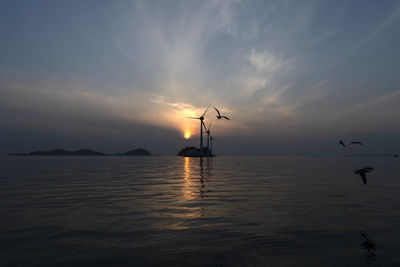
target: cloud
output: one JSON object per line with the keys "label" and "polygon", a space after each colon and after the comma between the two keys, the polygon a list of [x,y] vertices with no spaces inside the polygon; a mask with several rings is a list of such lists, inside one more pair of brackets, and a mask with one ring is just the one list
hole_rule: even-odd
{"label": "cloud", "polygon": [[398,21],[400,17],[400,8],[395,8],[390,14],[375,27],[363,38],[350,49],[346,52],[349,54],[357,50],[366,45],[381,35],[391,27],[398,22]]}
{"label": "cloud", "polygon": [[379,131],[396,132],[400,131],[399,119],[393,114],[400,114],[400,89],[392,92],[362,101],[342,110],[334,115],[333,121],[343,121],[346,125],[348,127],[354,130],[363,131],[371,131],[379,129]]}
{"label": "cloud", "polygon": [[[356,36],[369,30],[361,23],[354,29],[348,26],[342,11],[338,16],[325,10],[337,11],[336,4],[316,2],[302,3],[295,1],[258,2],[254,1],[173,1],[166,3],[162,1],[135,1],[110,4],[111,8],[100,14],[93,10],[84,21],[105,19],[96,28],[96,38],[92,38],[90,24],[85,24],[80,35],[88,36],[86,44],[74,39],[83,61],[74,54],[72,66],[80,66],[88,71],[76,70],[61,60],[48,61],[43,69],[40,61],[30,69],[18,68],[19,64],[2,63],[0,67],[1,82],[0,87],[1,121],[11,127],[36,127],[53,131],[83,133],[100,133],[111,136],[130,136],[141,127],[175,133],[177,138],[188,129],[198,133],[198,121],[184,118],[200,116],[209,104],[217,106],[231,121],[215,121],[215,111],[211,108],[205,119],[212,120],[216,136],[231,136],[235,138],[243,136],[277,136],[282,139],[288,136],[320,135],[352,129],[379,130],[396,130],[397,94],[388,92],[395,90],[399,79],[386,73],[396,73],[388,66],[382,66],[382,77],[377,77],[375,83],[387,82],[386,90],[364,88],[362,80],[370,73],[361,73],[362,66],[348,59],[343,51],[348,47],[359,48],[385,35],[398,21],[399,13],[397,9],[382,21],[360,41],[342,37],[346,34]],[[44,45],[40,51],[28,46],[29,52],[39,57],[46,49],[60,46],[56,41]],[[376,50],[384,56],[397,57],[391,43]],[[100,58],[91,62],[86,62],[86,54]],[[340,58],[344,65],[326,64]],[[102,45],[96,45],[96,53],[90,54],[96,40]],[[53,64],[55,72],[46,72]],[[61,57],[67,61],[70,55],[66,54]],[[375,13],[365,14],[376,19]],[[51,34],[50,29],[41,35]],[[17,58],[16,53],[7,56]],[[106,66],[99,71],[98,65]],[[66,37],[77,35],[65,33]]]}
{"label": "cloud", "polygon": [[325,42],[332,39],[333,38],[338,34],[338,31],[336,30],[330,30],[322,33],[318,36],[313,38],[310,40],[309,39],[309,44],[311,47],[323,44]]}
{"label": "cloud", "polygon": [[266,123],[283,119],[293,115],[294,111],[291,105],[285,101],[285,95],[292,87],[291,83],[287,81],[282,81],[278,78],[290,71],[294,60],[284,60],[277,54],[273,54],[268,48],[261,51],[257,51],[253,49],[244,57],[245,63],[239,74],[231,82],[231,87],[237,87],[238,95],[242,100],[238,108],[241,112],[235,112],[234,115],[239,117],[243,125],[249,125],[249,127],[253,127],[255,123],[259,125],[258,128],[261,128],[260,122],[262,121]]}

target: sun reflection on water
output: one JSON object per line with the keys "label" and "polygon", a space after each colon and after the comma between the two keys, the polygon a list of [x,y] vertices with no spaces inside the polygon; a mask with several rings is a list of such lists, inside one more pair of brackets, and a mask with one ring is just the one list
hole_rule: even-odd
{"label": "sun reflection on water", "polygon": [[191,172],[190,168],[191,168],[190,164],[191,158],[187,157],[185,157],[184,160],[184,177],[185,181],[184,182],[183,193],[183,197],[188,200],[196,199],[194,198],[196,197],[195,194],[193,192],[193,182],[191,178]]}
{"label": "sun reflection on water", "polygon": [[185,170],[184,176],[185,180],[189,179],[190,177],[190,170],[189,166],[190,162],[190,158],[188,157],[183,158],[185,159],[184,166],[184,172]]}
{"label": "sun reflection on water", "polygon": [[[201,207],[197,205],[193,205],[194,203],[193,201],[199,198],[199,180],[197,177],[196,172],[197,168],[194,164],[194,158],[186,157],[184,159],[183,172],[184,170],[183,177],[184,177],[182,189],[183,213],[183,218],[191,220],[198,218],[202,216]],[[183,225],[187,224],[184,221]]]}

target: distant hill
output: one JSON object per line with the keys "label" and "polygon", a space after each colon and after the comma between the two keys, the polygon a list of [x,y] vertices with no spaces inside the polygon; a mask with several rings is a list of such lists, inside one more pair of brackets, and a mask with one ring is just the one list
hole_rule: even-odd
{"label": "distant hill", "polygon": [[351,157],[398,157],[398,154],[350,154],[352,155],[348,155]]}
{"label": "distant hill", "polygon": [[139,149],[134,149],[124,153],[118,153],[115,155],[126,156],[151,156],[152,154],[148,151],[147,150],[142,148],[137,148]]}
{"label": "distant hill", "polygon": [[137,148],[139,149],[134,149],[124,153],[111,154],[107,154],[100,152],[95,151],[88,149],[82,149],[74,151],[70,151],[63,149],[57,149],[46,151],[35,151],[27,153],[22,153],[10,154],[8,155],[17,156],[103,156],[108,155],[129,156],[151,156],[152,154],[148,151],[142,148]]}
{"label": "distant hill", "polygon": [[106,155],[106,154],[88,149],[82,149],[75,151],[70,151],[62,149],[53,149],[55,150],[43,151],[34,151],[29,153],[25,153],[11,154],[9,155],[38,155],[61,156],[67,155],[68,156],[95,156]]}

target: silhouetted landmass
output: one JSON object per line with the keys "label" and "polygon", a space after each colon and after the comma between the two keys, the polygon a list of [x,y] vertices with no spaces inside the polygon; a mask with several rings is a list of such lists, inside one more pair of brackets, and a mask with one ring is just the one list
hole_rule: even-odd
{"label": "silhouetted landmass", "polygon": [[148,151],[147,150],[142,148],[137,148],[139,149],[134,149],[124,153],[118,153],[115,155],[128,156],[151,156],[152,154]]}
{"label": "silhouetted landmass", "polygon": [[134,149],[124,153],[110,154],[95,151],[88,149],[82,149],[75,151],[70,151],[62,149],[57,149],[46,151],[35,151],[27,153],[22,153],[10,154],[8,155],[17,156],[104,156],[108,155],[129,156],[148,156],[152,155],[150,152],[142,148],[137,148],[139,149]]}
{"label": "silhouetted landmass", "polygon": [[396,155],[390,154],[351,154],[353,155],[349,155],[347,156],[354,157],[396,157]]}
{"label": "silhouetted landmass", "polygon": [[55,150],[43,151],[34,151],[29,153],[25,153],[11,154],[9,155],[30,155],[34,156],[37,155],[41,156],[39,155],[62,156],[66,155],[71,156],[77,156],[81,155],[88,156],[93,156],[106,155],[106,154],[88,149],[82,149],[75,151],[70,151],[62,149],[53,149]]}
{"label": "silhouetted landmass", "polygon": [[[186,147],[182,149],[178,152],[177,156],[190,157],[199,157],[201,156],[200,149],[192,146],[188,147]],[[203,147],[202,156],[207,157],[214,157],[215,155],[211,153],[211,152],[207,147]]]}

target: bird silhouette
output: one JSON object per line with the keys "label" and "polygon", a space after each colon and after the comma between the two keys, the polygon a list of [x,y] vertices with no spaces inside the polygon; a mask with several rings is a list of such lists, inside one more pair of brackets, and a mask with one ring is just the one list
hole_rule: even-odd
{"label": "bird silhouette", "polygon": [[358,141],[354,141],[352,142],[351,142],[347,145],[358,144],[362,146],[364,146],[362,145],[364,144]]}
{"label": "bird silhouette", "polygon": [[214,108],[218,114],[216,117],[219,119],[223,118],[227,120],[231,120],[229,118],[225,116],[221,116],[219,111],[215,106]]}
{"label": "bird silhouette", "polygon": [[342,145],[344,147],[346,147],[345,143],[341,140],[340,139],[339,144]]}
{"label": "bird silhouette", "polygon": [[366,168],[359,169],[355,171],[355,174],[359,174],[361,177],[364,184],[368,183],[367,182],[366,173],[370,172],[370,171],[374,170],[373,168],[369,167],[364,167]]}

